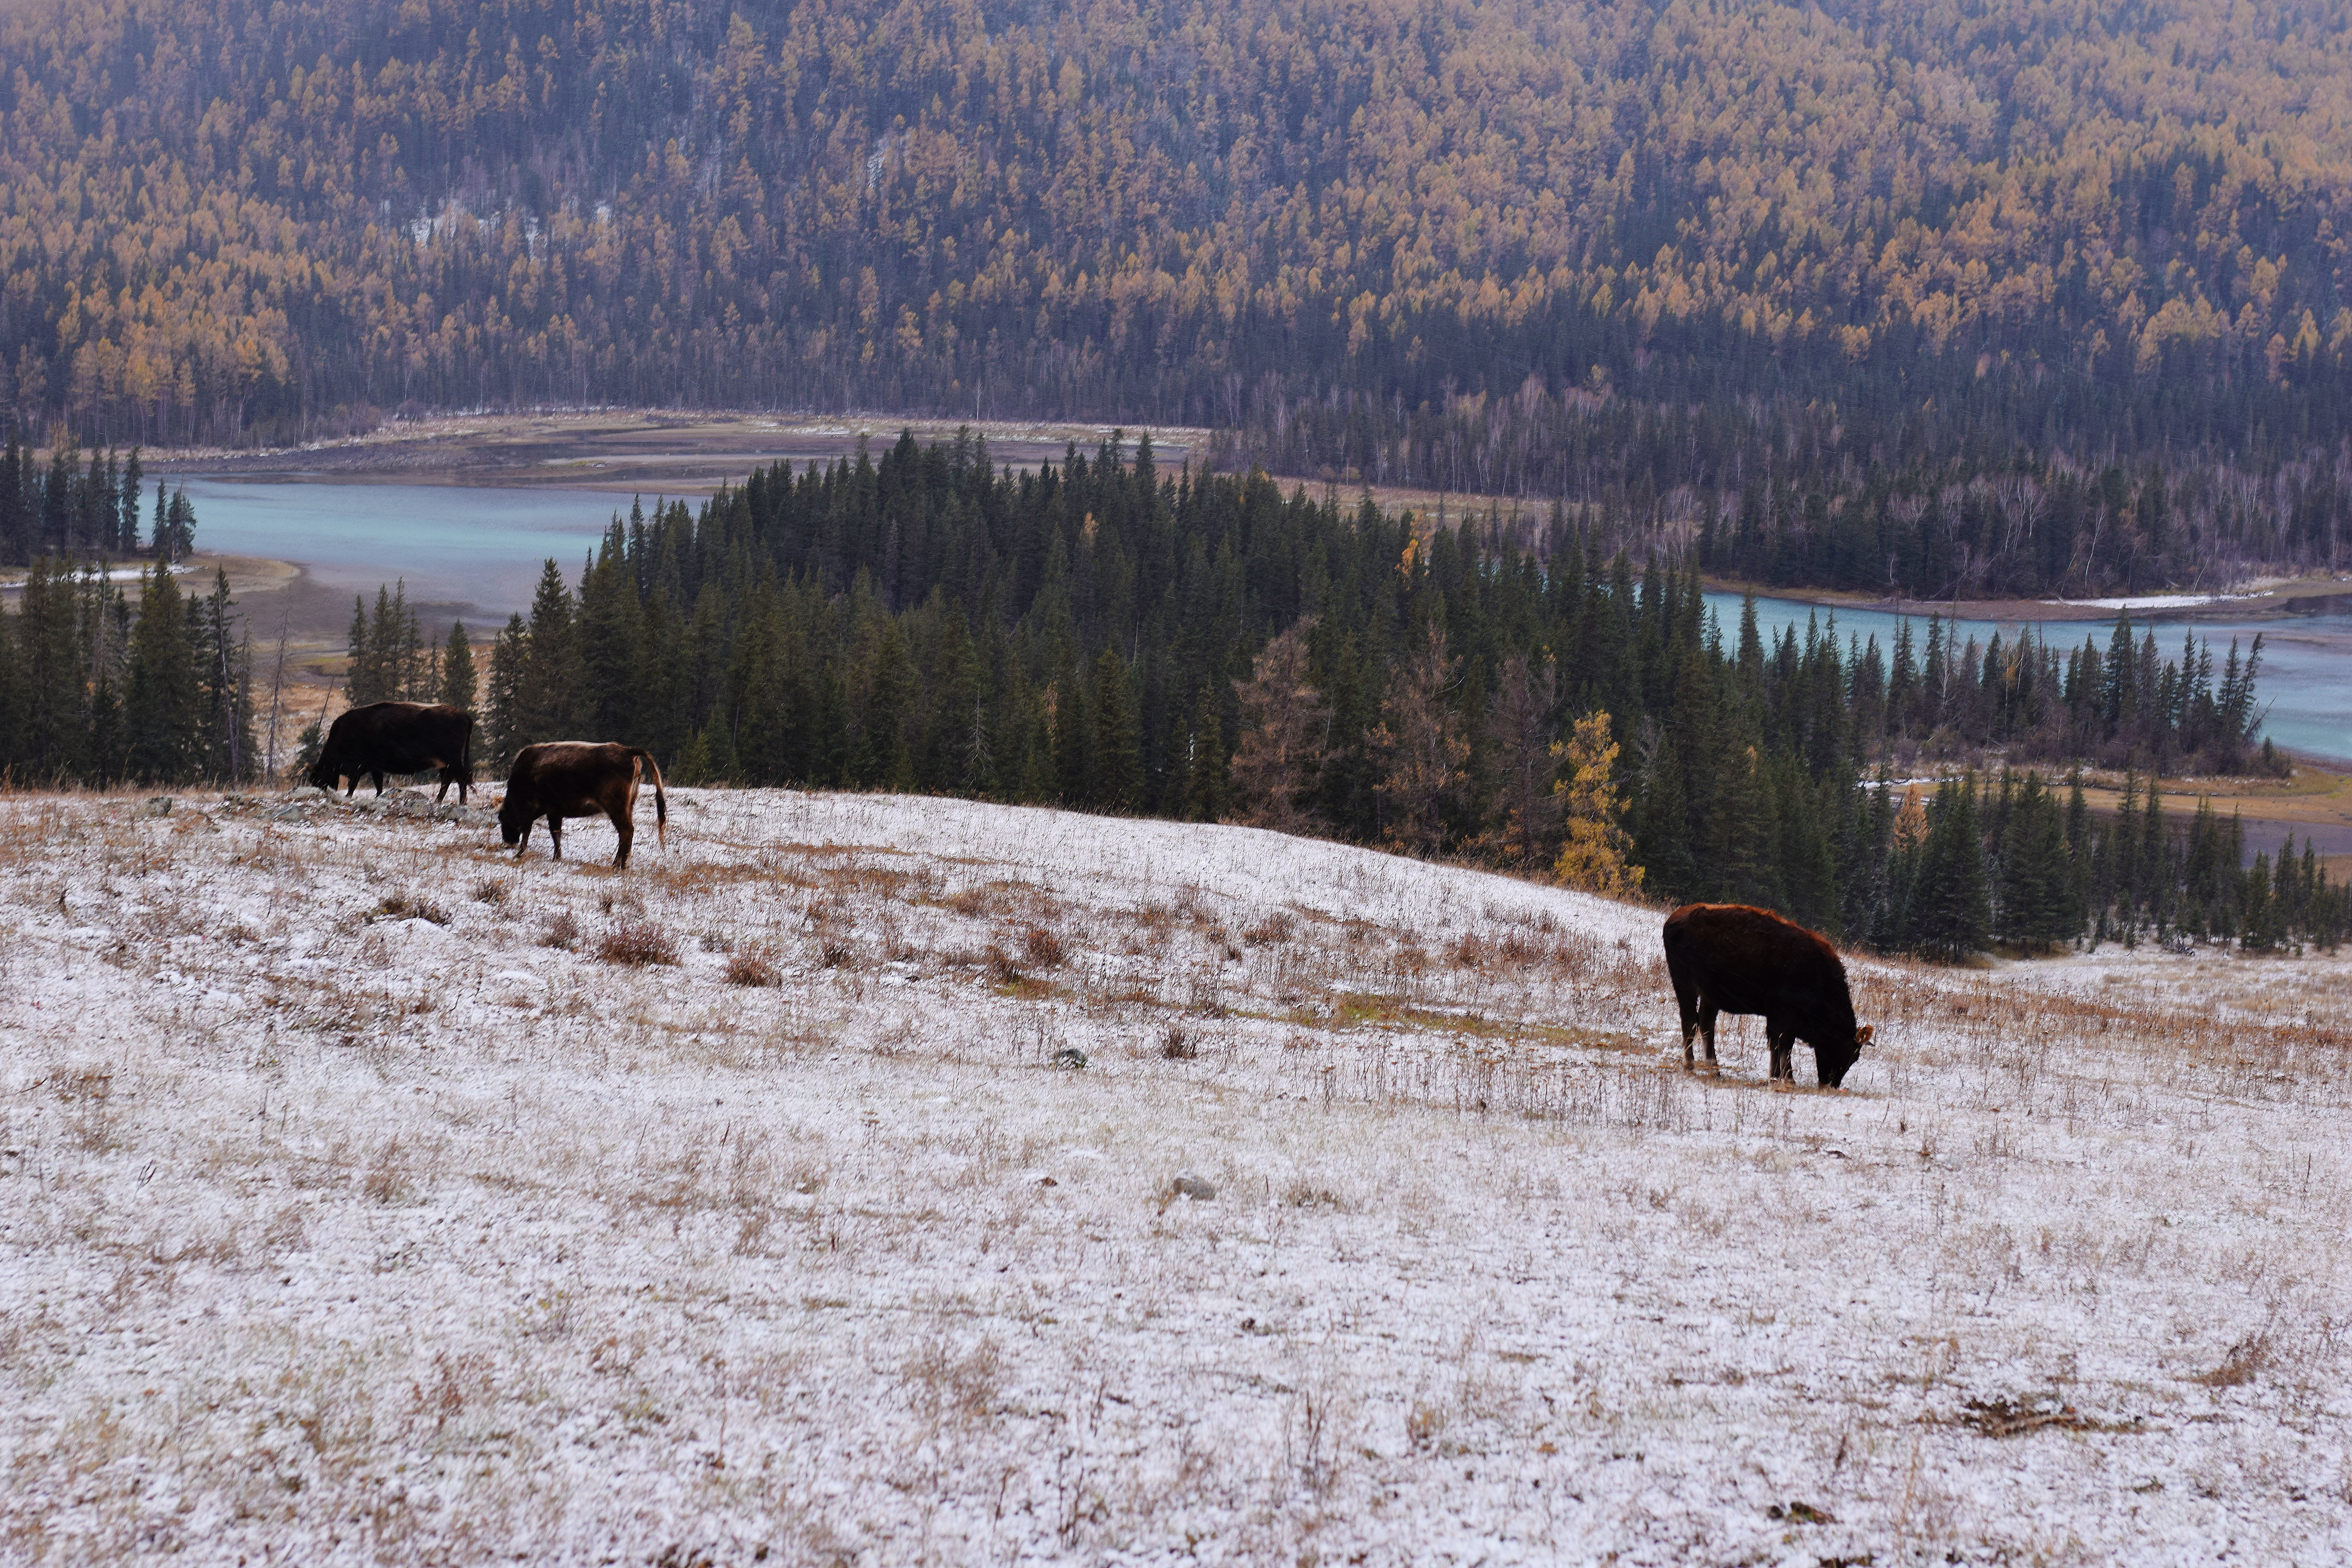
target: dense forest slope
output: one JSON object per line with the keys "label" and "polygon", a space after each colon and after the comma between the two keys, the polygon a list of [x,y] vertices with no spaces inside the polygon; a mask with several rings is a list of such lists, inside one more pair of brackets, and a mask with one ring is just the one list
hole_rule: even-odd
{"label": "dense forest slope", "polygon": [[[0,391],[37,433],[62,416],[83,440],[256,439],[314,433],[390,407],[591,402],[838,405],[1212,423],[1291,472],[1613,501],[1631,521],[1697,512],[1661,497],[1750,495],[1765,541],[1736,563],[1765,575],[2008,590],[2210,571],[2241,558],[2336,563],[2342,501],[2332,479],[2352,335],[2342,230],[2352,226],[2352,10],[2331,4],[1558,5],[1528,0],[1099,0],[1065,6],[814,0],[790,7],[689,0],[49,0],[0,22]],[[2032,487],[1906,564],[1895,547],[1927,496],[2018,471]],[[2080,542],[2024,542],[2065,483],[2087,498]],[[1812,555],[1849,499],[1876,498],[1870,535]]]}

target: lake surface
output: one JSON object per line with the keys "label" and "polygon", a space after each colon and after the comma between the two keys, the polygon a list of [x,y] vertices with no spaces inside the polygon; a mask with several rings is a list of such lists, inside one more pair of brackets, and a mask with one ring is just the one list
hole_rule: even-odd
{"label": "lake surface", "polygon": [[511,613],[527,612],[544,560],[554,557],[573,583],[616,510],[626,513],[627,501],[599,491],[399,484],[251,481],[208,478],[185,481],[197,515],[196,542],[205,551],[291,561],[306,569],[302,597],[311,620],[338,603],[345,625],[352,595],[373,598],[379,586],[404,579],[407,599],[444,631],[453,616],[478,629],[501,625]]}
{"label": "lake surface", "polygon": [[[2257,632],[2265,638],[2256,696],[2267,711],[2263,732],[2281,747],[2326,761],[2352,763],[2352,614],[2345,613],[2342,599],[2330,599],[2323,612],[2262,620],[2163,620],[2147,612],[2133,615],[2137,638],[2153,626],[2161,657],[2177,659],[2184,633],[2191,632],[2212,645],[2217,677],[2232,637],[2247,650]],[[1954,623],[1963,644],[1969,636],[1985,645],[1997,631],[2009,643],[2028,625],[2062,652],[2094,637],[2104,651],[2112,635],[2113,619],[2095,622],[2002,622],[1963,620]],[[1850,636],[1877,639],[1883,654],[1890,658],[1897,627],[1905,618],[1911,621],[1916,649],[1923,656],[1927,613],[1901,616],[1884,611],[1841,609],[1835,615],[1836,632],[1843,646]],[[1790,599],[1759,599],[1759,627],[1768,643],[1791,625],[1802,635],[1809,615],[1829,625],[1829,610]],[[1736,595],[1707,594],[1705,600],[1721,621],[1727,647],[1736,647],[1741,599]]]}
{"label": "lake surface", "polygon": [[[543,561],[553,556],[572,581],[624,501],[608,492],[383,483],[250,481],[207,477],[186,481],[198,515],[197,541],[205,550],[291,561],[305,568],[296,619],[329,635],[348,623],[351,595],[373,597],[378,585],[402,579],[431,632],[444,631],[453,616],[483,632],[528,609]],[[2321,612],[2262,621],[2134,619],[2136,626],[2154,624],[2164,657],[2176,657],[2185,626],[2213,643],[2218,664],[2233,635],[2246,647],[2258,630],[2266,639],[2257,694],[2268,710],[2264,731],[2281,746],[2317,758],[2352,763],[2352,606],[2342,599],[2319,602]],[[1875,637],[1889,653],[1901,619],[1912,620],[1915,639],[1924,639],[1927,616],[1847,609],[1835,615],[1838,636]],[[1768,639],[1815,615],[1827,626],[1830,611],[1790,599],[1759,599],[1759,624]],[[2112,622],[2036,622],[2056,646],[2072,647],[2092,636],[2105,647]],[[1736,637],[1739,611],[1738,595],[1709,594],[1728,643]],[[1960,637],[2014,638],[2022,623],[1960,622]],[[278,612],[254,605],[266,619]]]}

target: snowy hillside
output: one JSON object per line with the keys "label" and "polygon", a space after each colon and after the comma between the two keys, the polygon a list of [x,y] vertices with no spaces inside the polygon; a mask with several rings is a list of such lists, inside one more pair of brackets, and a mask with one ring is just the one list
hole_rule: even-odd
{"label": "snowy hillside", "polygon": [[634,868],[612,874],[610,829],[579,824],[565,864],[505,855],[485,821],[204,796],[154,816],[128,796],[0,796],[0,1561],[739,1562],[1754,1563],[2335,1561],[2352,1553],[2347,1350],[2352,1145],[2341,963],[2125,954],[1974,973],[1858,964],[1857,1010],[1879,1033],[1843,1094],[1765,1088],[1759,1024],[1730,1026],[1720,1079],[1684,1076],[1654,911],[1317,841],[924,799],[676,791],[666,855],[644,810]]}

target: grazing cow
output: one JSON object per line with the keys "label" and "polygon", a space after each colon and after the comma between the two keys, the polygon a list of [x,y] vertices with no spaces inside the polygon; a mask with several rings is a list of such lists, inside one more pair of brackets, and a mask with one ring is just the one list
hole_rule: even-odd
{"label": "grazing cow", "polygon": [[1827,940],[1768,910],[1741,905],[1691,904],[1673,911],[1664,923],[1664,942],[1670,976],[1679,1005],[1686,1070],[1693,1068],[1693,1033],[1704,1032],[1707,1061],[1716,1062],[1715,1030],[1718,1013],[1762,1015],[1766,1021],[1771,1079],[1793,1081],[1792,1046],[1800,1038],[1815,1048],[1818,1083],[1838,1088],[1874,1030],[1857,1026],[1843,961]]}
{"label": "grazing cow", "polygon": [[436,802],[445,798],[452,783],[457,785],[461,805],[465,803],[473,779],[470,745],[475,716],[451,705],[383,700],[352,709],[335,719],[308,778],[312,785],[331,792],[342,779],[349,779],[348,799],[362,777],[372,774],[378,797],[383,793],[386,776],[440,770]]}
{"label": "grazing cow", "polygon": [[633,815],[642,773],[650,773],[656,798],[657,838],[666,849],[666,801],[660,772],[651,752],[610,742],[556,742],[528,745],[517,755],[499,816],[503,840],[521,856],[537,818],[546,816],[555,858],[560,860],[562,821],[568,817],[609,816],[619,837],[614,868],[625,868],[634,838]]}

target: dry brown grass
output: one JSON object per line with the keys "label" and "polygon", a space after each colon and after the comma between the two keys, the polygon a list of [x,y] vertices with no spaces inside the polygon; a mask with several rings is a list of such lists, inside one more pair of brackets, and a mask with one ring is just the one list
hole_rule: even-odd
{"label": "dry brown grass", "polygon": [[664,927],[651,920],[636,919],[622,921],[610,927],[597,945],[597,956],[604,963],[628,966],[675,965],[679,961],[677,939]]}

